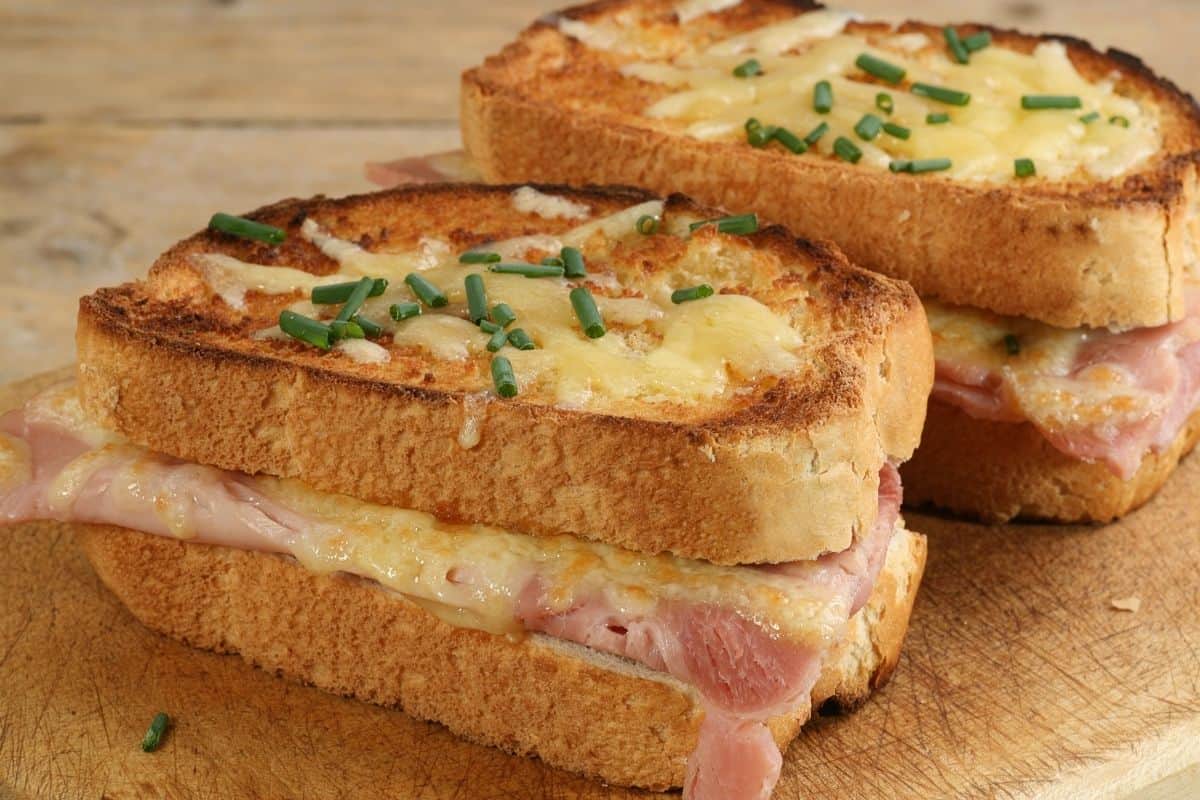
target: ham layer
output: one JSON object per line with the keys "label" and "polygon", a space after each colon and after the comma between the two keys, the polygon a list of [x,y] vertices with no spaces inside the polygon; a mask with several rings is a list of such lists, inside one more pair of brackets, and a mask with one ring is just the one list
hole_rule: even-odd
{"label": "ham layer", "polygon": [[686,798],[768,798],[780,771],[781,755],[763,721],[806,706],[828,648],[842,636],[846,621],[867,601],[898,521],[901,483],[890,463],[881,472],[878,523],[845,551],[807,562],[765,566],[720,567],[665,555],[647,556],[569,537],[530,537],[478,526],[442,526],[427,515],[381,507],[313,491],[296,482],[249,476],[174,460],[129,445],[85,422],[70,389],[59,389],[32,401],[25,409],[0,419],[0,523],[44,519],[113,525],[192,542],[284,554],[319,572],[350,572],[401,592],[450,623],[497,632],[535,631],[627,658],[672,676],[697,690],[706,711],[697,748],[687,762]]}

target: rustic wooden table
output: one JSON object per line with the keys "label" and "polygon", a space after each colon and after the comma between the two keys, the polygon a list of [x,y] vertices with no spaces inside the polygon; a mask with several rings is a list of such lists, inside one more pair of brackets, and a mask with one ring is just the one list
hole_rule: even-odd
{"label": "rustic wooden table", "polygon": [[[247,0],[0,0],[0,291],[7,301],[0,308],[0,384],[71,361],[75,298],[91,288],[141,274],[161,249],[203,225],[214,210],[244,211],[284,196],[365,191],[362,163],[455,146],[458,72],[495,49],[541,12],[562,4],[559,0],[524,0],[493,4],[462,0],[392,3]],[[1035,30],[1070,31],[1099,43],[1136,52],[1189,91],[1200,92],[1194,41],[1200,30],[1200,2],[1189,0],[927,0],[917,3],[858,0],[849,4],[871,16],[908,15],[937,20],[977,19]],[[1146,798],[1200,797],[1200,770],[1181,760],[1182,774],[1146,792]],[[4,739],[5,718],[0,707],[0,744]],[[4,776],[0,774],[0,797],[7,797]]]}

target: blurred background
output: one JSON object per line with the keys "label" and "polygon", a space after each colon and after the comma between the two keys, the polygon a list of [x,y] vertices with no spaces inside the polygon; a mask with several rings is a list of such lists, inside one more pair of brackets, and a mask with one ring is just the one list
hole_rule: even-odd
{"label": "blurred background", "polygon": [[[213,210],[243,212],[286,196],[366,192],[363,164],[457,146],[458,73],[500,47],[539,14],[565,4],[559,0],[392,2],[295,0],[0,0],[0,289],[6,300],[0,313],[0,384],[72,361],[75,299],[93,288],[142,274],[161,250],[205,225]],[[1155,69],[1193,93],[1200,92],[1196,41],[1200,31],[1200,0],[928,0],[921,2],[858,0],[850,6],[870,17],[915,17],[937,22],[977,20],[1035,31],[1062,31],[1139,54]]]}

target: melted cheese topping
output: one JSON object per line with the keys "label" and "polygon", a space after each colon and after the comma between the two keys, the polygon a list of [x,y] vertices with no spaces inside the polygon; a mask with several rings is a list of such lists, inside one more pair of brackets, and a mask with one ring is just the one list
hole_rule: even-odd
{"label": "melted cheese topping", "polygon": [[[615,274],[590,268],[588,279],[609,332],[595,340],[584,337],[568,296],[575,282],[555,278],[535,279],[496,273],[444,256],[434,264],[413,253],[374,253],[332,235],[311,218],[304,222],[307,237],[341,265],[342,272],[319,279],[289,268],[251,266],[223,257],[221,279],[225,294],[237,294],[239,270],[244,270],[245,283],[261,291],[284,293],[322,283],[344,282],[360,275],[390,278],[386,293],[368,300],[359,312],[393,337],[387,348],[363,341],[338,345],[338,351],[365,363],[380,363],[389,348],[420,348],[439,361],[460,362],[491,356],[484,350],[490,336],[466,319],[464,278],[473,272],[482,275],[489,304],[508,303],[519,317],[511,327],[524,329],[537,344],[537,350],[502,349],[512,365],[523,396],[535,390],[563,407],[601,409],[618,407],[631,400],[652,403],[680,403],[720,397],[762,377],[786,375],[802,365],[798,352],[805,343],[791,321],[750,296],[725,293],[675,306],[669,299],[672,289],[718,278],[731,263],[754,257],[747,247],[729,247],[724,237],[688,236],[682,257],[671,265],[674,275],[695,279],[675,286],[653,276],[637,286],[623,286]],[[534,235],[487,245],[507,258],[523,258],[534,252],[556,252],[565,245],[606,250],[626,237],[638,237],[635,221],[643,215],[662,216],[662,202],[652,200],[591,221],[555,236]],[[402,279],[420,262],[423,276],[443,291],[450,303],[441,309],[422,308],[422,315],[396,323],[387,314],[391,303],[416,299]],[[300,300],[290,308],[307,316],[330,317],[337,309]],[[477,372],[481,390],[491,388],[490,373],[485,366]],[[257,338],[276,339],[281,335],[276,326],[256,333]],[[675,229],[687,232],[687,220],[674,220]]]}
{"label": "melted cheese topping", "polygon": [[[1113,91],[1115,77],[1092,83],[1075,70],[1061,42],[1043,42],[1029,55],[994,45],[973,53],[965,66],[953,61],[944,45],[918,33],[886,35],[869,44],[863,35],[843,32],[850,15],[823,9],[722,40],[702,51],[689,50],[671,58],[637,61],[622,66],[623,74],[677,89],[646,109],[647,117],[677,122],[685,134],[701,139],[745,140],[743,125],[751,116],[768,125],[782,125],[801,137],[824,121],[831,127],[815,149],[828,155],[837,136],[846,136],[864,152],[861,164],[885,169],[893,159],[951,158],[953,167],[944,174],[968,180],[1000,181],[1014,179],[1014,159],[1033,158],[1039,178],[1055,180],[1082,176],[1107,180],[1139,167],[1162,146],[1159,122],[1152,107],[1145,108]],[[864,82],[867,76],[853,64],[864,51],[908,70],[904,85],[894,86]],[[912,130],[907,141],[882,133],[870,142],[856,136],[853,126],[868,112]],[[970,103],[960,108],[909,93],[906,82],[923,82],[971,93]],[[1026,94],[1078,95],[1083,109],[1023,111],[1020,98]],[[833,111],[820,115],[812,108],[813,87],[820,79],[830,81],[834,95]],[[763,75],[745,79],[732,76],[732,69],[751,55],[762,64]],[[874,100],[879,91],[889,92],[895,104],[891,116],[877,109]],[[950,114],[951,123],[927,125],[926,115],[937,111]],[[1079,117],[1095,110],[1102,118],[1087,125]],[[1129,128],[1108,122],[1115,115],[1129,119]]]}
{"label": "melted cheese topping", "polygon": [[685,0],[676,6],[675,12],[679,22],[684,24],[699,17],[731,8],[740,4],[741,0]]}
{"label": "melted cheese topping", "polygon": [[529,186],[522,186],[515,190],[512,196],[514,208],[522,213],[531,213],[547,219],[559,218],[576,220],[585,219],[589,216],[590,208],[586,205],[571,201],[563,197],[544,193]]}

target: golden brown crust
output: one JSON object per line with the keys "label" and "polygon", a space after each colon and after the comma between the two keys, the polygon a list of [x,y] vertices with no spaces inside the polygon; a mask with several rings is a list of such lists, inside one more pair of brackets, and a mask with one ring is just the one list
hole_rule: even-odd
{"label": "golden brown crust", "polygon": [[[400,597],[354,577],[317,575],[282,557],[181,542],[112,527],[80,526],[77,538],[101,579],[143,624],[190,644],[220,652],[236,652],[255,665],[319,687],[382,705],[397,706],[416,717],[437,721],[466,738],[517,754],[538,756],[550,764],[617,784],[662,789],[681,785],[687,754],[693,749],[703,712],[694,693],[680,682],[629,663],[539,636],[517,641],[447,624]],[[851,637],[831,661],[814,696],[814,706],[832,696],[850,706],[886,679],[897,658],[924,563],[924,536],[900,531],[866,610],[873,622],[851,625]],[[785,749],[809,714],[807,707],[769,723],[780,747]]]}
{"label": "golden brown crust", "polygon": [[[594,51],[560,33],[550,21],[540,21],[523,32],[517,41],[463,76],[461,114],[464,143],[488,179],[636,184],[658,192],[681,191],[703,202],[738,211],[754,210],[804,236],[836,241],[856,264],[910,281],[921,295],[1069,327],[1117,325],[1131,327],[1162,324],[1183,314],[1183,277],[1200,247],[1200,113],[1193,99],[1125,52],[1099,52],[1081,40],[1059,36],[1080,73],[1096,79],[1119,69],[1118,91],[1153,102],[1162,118],[1164,149],[1136,173],[1106,182],[1023,185],[974,185],[934,176],[897,175],[851,166],[831,158],[795,157],[775,149],[753,149],[740,142],[698,141],[675,133],[666,122],[647,119],[640,113],[665,90],[617,72],[623,57]],[[757,26],[812,6],[775,0],[745,0],[735,8],[693,23],[699,39]],[[580,6],[564,14],[593,21],[630,7],[647,9],[653,24],[669,27],[670,4],[656,0],[626,0]],[[1046,38],[990,28],[996,45],[1027,51]],[[940,41],[938,28],[911,21],[901,29],[931,33]],[[861,31],[884,30],[884,23],[854,23]],[[964,35],[987,26],[960,27]]]}
{"label": "golden brown crust", "polygon": [[[933,361],[923,308],[909,287],[855,268],[833,247],[795,240],[777,227],[748,237],[755,248],[777,254],[788,269],[769,285],[777,292],[808,291],[809,340],[821,338],[803,380],[782,380],[719,408],[680,409],[670,420],[566,410],[520,398],[486,403],[479,444],[467,450],[456,443],[468,413],[467,392],[448,376],[431,385],[421,376],[445,368],[424,357],[415,376],[333,357],[296,343],[255,341],[248,332],[271,324],[286,299],[248,298],[256,318],[247,320],[216,300],[187,264],[191,253],[219,251],[260,264],[286,264],[318,274],[333,272],[335,264],[295,233],[305,217],[314,214],[343,238],[414,242],[421,234],[444,235],[462,247],[534,231],[555,232],[574,223],[528,218],[512,209],[511,188],[462,185],[409,188],[339,200],[286,201],[248,215],[293,233],[278,249],[203,232],[175,246],[157,261],[149,283],[105,289],[81,300],[77,334],[80,398],[91,416],[141,445],[185,459],[232,470],[300,478],[325,489],[380,503],[423,510],[453,522],[482,522],[534,534],[572,533],[644,552],[666,551],[725,564],[799,560],[848,546],[852,532],[874,523],[878,469],[885,458],[907,459],[919,438]],[[567,191],[605,214],[648,198],[632,190]],[[670,208],[696,208],[683,198],[671,198]]]}
{"label": "golden brown crust", "polygon": [[1102,465],[1074,459],[1056,450],[1032,424],[997,422],[975,419],[954,406],[931,399],[922,443],[912,460],[901,468],[906,503],[912,506],[931,505],[996,523],[1016,518],[1052,520],[1062,522],[1109,522],[1141,506],[1159,490],[1181,460],[1200,439],[1200,411],[1195,412],[1173,443],[1164,452],[1148,454],[1133,477],[1124,482]]}

